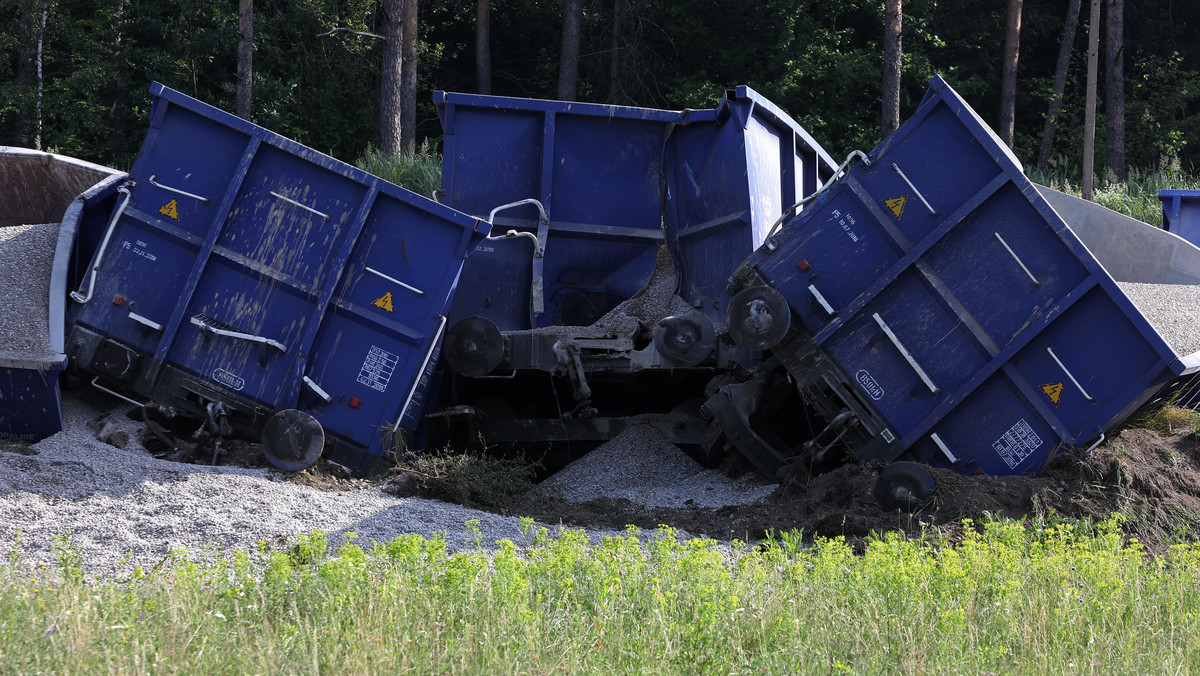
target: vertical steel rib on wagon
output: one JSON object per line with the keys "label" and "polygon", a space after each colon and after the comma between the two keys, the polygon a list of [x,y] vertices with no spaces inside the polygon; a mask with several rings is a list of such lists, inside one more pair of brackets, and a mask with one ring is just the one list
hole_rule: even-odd
{"label": "vertical steel rib on wagon", "polygon": [[390,432],[415,425],[439,347],[447,309],[465,257],[487,233],[486,224],[156,83],[150,129],[87,275],[72,296],[68,352],[78,368],[97,377],[97,384],[150,400],[250,435],[261,435],[276,412],[293,409],[312,416],[320,427],[302,424],[303,417],[281,418],[279,436],[267,438],[307,457],[314,446],[295,435],[329,433],[333,459],[360,473],[368,472],[386,450]]}
{"label": "vertical steel rib on wagon", "polygon": [[[791,322],[789,332],[771,350],[795,384],[804,404],[792,412],[816,430],[814,438],[792,438],[782,445],[747,421],[753,412],[743,407],[728,425],[745,442],[738,446],[767,472],[804,458],[794,454],[822,434],[834,435],[862,458],[890,461],[905,457],[967,473],[1010,474],[1039,472],[1056,450],[1089,446],[1158,391],[1167,381],[1200,368],[1200,347],[1170,345],[1147,318],[1152,309],[1137,306],[1122,289],[1123,258],[1145,255],[1142,267],[1163,267],[1149,249],[1101,250],[1108,223],[1091,211],[1077,212],[1080,230],[1096,225],[1083,241],[1059,213],[1073,210],[1071,198],[1042,193],[1027,180],[1014,156],[945,82],[936,76],[915,115],[749,258],[731,280],[731,293],[765,288],[781,294],[787,305],[773,320]],[[740,297],[769,315],[768,293]],[[736,393],[727,389],[710,403],[729,412]],[[1183,274],[1153,281],[1192,286],[1199,280]],[[1195,261],[1195,251],[1177,247],[1172,250]]]}

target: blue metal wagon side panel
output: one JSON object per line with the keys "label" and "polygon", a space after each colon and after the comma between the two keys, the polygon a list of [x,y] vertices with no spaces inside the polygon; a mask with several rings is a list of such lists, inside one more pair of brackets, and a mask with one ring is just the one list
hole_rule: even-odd
{"label": "blue metal wagon side panel", "polygon": [[273,412],[294,408],[310,413],[333,439],[333,458],[357,472],[367,472],[387,450],[391,431],[414,426],[421,412],[429,362],[435,361],[446,312],[465,256],[487,234],[480,222],[156,83],[151,130],[124,189],[130,198],[116,209],[112,223],[70,315],[77,366],[131,392],[201,417],[228,414],[233,429],[256,436]]}
{"label": "blue metal wagon side panel", "polygon": [[[525,239],[483,242],[468,264],[451,313],[452,320],[471,315],[485,316],[503,330],[519,330],[548,325],[588,325],[644,287],[654,269],[657,247],[663,240],[663,149],[673,126],[686,121],[685,112],[438,92],[434,96],[444,131],[442,199],[456,209],[486,218],[496,207],[533,198],[545,208],[549,221],[540,235],[546,254],[535,262],[532,243]],[[493,236],[513,229],[534,234],[539,232],[539,211],[528,204],[499,212],[494,220]]]}
{"label": "blue metal wagon side panel", "polygon": [[1200,190],[1179,190],[1161,189],[1159,193],[1159,198],[1162,204],[1163,226],[1167,231],[1177,235],[1194,244],[1200,243]]}
{"label": "blue metal wagon side panel", "polygon": [[675,128],[666,148],[667,209],[666,213],[667,241],[676,257],[681,297],[710,316],[715,323],[724,323],[727,277],[765,238],[782,213],[829,181],[837,165],[796,121],[749,87],[742,86],[728,92],[716,108],[716,120],[695,121]]}
{"label": "blue metal wagon side panel", "polygon": [[948,85],[936,77],[917,111],[904,125],[749,258],[734,280],[754,280],[782,293],[800,327],[776,349],[801,381],[812,376],[797,370],[813,350],[831,355],[856,395],[844,403],[859,412],[874,439],[873,457],[894,458],[907,451],[922,460],[967,472],[1028,473],[1039,471],[1056,449],[1084,445],[1114,425],[1170,379],[1194,368],[1168,345],[1090,251],[1024,175],[1017,160]]}

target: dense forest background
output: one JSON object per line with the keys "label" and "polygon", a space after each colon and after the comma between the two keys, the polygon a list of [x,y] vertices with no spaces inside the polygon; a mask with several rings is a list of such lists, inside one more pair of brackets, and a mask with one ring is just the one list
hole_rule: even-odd
{"label": "dense forest background", "polygon": [[[689,0],[582,0],[576,99],[662,108],[713,107],[727,88],[746,83],[795,116],[834,157],[879,142],[884,29],[884,0]],[[156,80],[229,111],[236,108],[238,5],[237,0],[0,0],[0,144],[43,148],[121,168],[129,167],[147,127],[150,82]],[[254,0],[253,121],[348,162],[379,144],[382,41],[360,33],[382,34],[387,0]],[[1154,169],[1176,162],[1189,172],[1200,163],[1200,3],[1195,0],[1141,0],[1125,11],[1123,47],[1126,155],[1128,167]],[[995,128],[999,118],[1007,0],[907,0],[903,7],[901,118],[913,112],[932,74],[941,74]],[[556,99],[565,0],[490,0],[491,94]],[[441,131],[430,97],[433,90],[476,91],[476,0],[420,0],[415,138],[436,143]],[[1042,134],[1069,0],[1023,0],[1014,143],[1018,157],[1031,166]],[[1074,42],[1053,151],[1054,170],[1078,175],[1082,156],[1088,12],[1085,0]],[[1100,96],[1096,166],[1104,167],[1104,96]]]}

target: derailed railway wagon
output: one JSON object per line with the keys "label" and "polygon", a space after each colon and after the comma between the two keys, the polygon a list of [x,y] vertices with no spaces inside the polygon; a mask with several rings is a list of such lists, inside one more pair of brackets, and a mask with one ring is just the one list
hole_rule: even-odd
{"label": "derailed railway wagon", "polygon": [[[915,115],[753,253],[730,279],[729,331],[740,342],[769,350],[773,357],[750,379],[724,387],[705,403],[730,442],[768,474],[783,473],[790,464],[833,464],[848,452],[864,460],[912,460],[969,474],[1030,474],[1039,472],[1057,451],[1090,448],[1171,380],[1200,369],[1200,319],[1174,305],[1200,288],[1200,251],[1172,235],[1030,183],[1017,160],[948,84],[936,76]],[[903,503],[928,488],[927,478],[907,467],[880,477],[885,503]]]}
{"label": "derailed railway wagon", "polygon": [[67,287],[83,272],[87,254],[80,254],[92,249],[103,225],[88,215],[123,177],[119,171],[67,156],[30,149],[0,146],[0,290],[4,299],[0,307],[0,437],[37,441],[62,429],[60,379],[68,363],[64,350],[64,319]]}
{"label": "derailed railway wagon", "polygon": [[678,111],[438,92],[434,97],[445,134],[441,200],[456,209],[483,216],[494,224],[494,232],[468,260],[452,308],[446,348],[449,367],[440,413],[457,429],[487,442],[601,441],[636,423],[654,425],[674,442],[699,445],[708,424],[698,412],[705,386],[717,373],[754,364],[760,353],[732,344],[723,330],[728,276],[761,241],[784,208],[817,191],[831,178],[837,165],[805,129],[752,88],[731,89],[713,109]]}
{"label": "derailed railway wagon", "polygon": [[394,434],[417,426],[446,323],[446,312],[465,257],[488,232],[489,225],[156,83],[149,132],[126,181],[111,189],[118,198],[106,213],[103,235],[71,299],[65,348],[75,370],[98,387],[159,411],[181,412],[204,421],[209,431],[262,437],[265,454],[280,468],[299,469],[313,463],[328,444],[329,458],[360,474],[370,471],[394,442]]}

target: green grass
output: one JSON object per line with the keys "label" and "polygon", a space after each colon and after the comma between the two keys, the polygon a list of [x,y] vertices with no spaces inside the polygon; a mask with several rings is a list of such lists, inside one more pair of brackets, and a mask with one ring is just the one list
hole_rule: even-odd
{"label": "green grass", "polygon": [[441,185],[441,155],[430,147],[427,139],[414,154],[392,155],[373,147],[369,148],[355,163],[358,168],[429,198]]}
{"label": "green grass", "polygon": [[710,540],[682,540],[669,528],[592,540],[578,530],[552,535],[526,522],[525,541],[451,554],[443,537],[403,536],[367,551],[353,543],[328,553],[324,533],[312,533],[287,550],[235,554],[224,562],[201,564],[176,551],[158,569],[121,581],[87,581],[68,541],[61,543],[59,567],[34,570],[14,560],[0,573],[0,673],[184,672],[189,673],[581,673],[831,673],[999,673],[1030,672],[1179,673],[1200,670],[1200,545],[1177,545],[1160,557],[1150,557],[1123,536],[1116,519],[1095,526],[1062,522],[1035,528],[1012,522],[965,523],[961,542],[909,539],[895,533],[872,538],[859,556],[842,539],[820,540],[806,550],[795,532],[758,547],[722,551]]}
{"label": "green grass", "polygon": [[[1163,169],[1155,171],[1131,169],[1125,182],[1119,183],[1112,180],[1098,179],[1093,199],[1096,203],[1123,214],[1158,227],[1163,227],[1162,206],[1158,196],[1159,189],[1200,189],[1200,178],[1183,171],[1176,165],[1169,165]],[[1065,173],[1050,171],[1043,174],[1031,169],[1027,175],[1034,182],[1077,196],[1081,194],[1081,186]]]}

